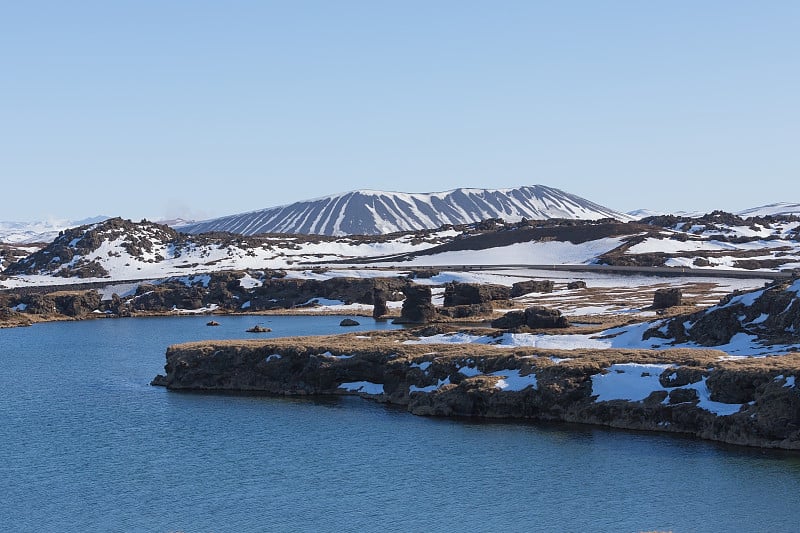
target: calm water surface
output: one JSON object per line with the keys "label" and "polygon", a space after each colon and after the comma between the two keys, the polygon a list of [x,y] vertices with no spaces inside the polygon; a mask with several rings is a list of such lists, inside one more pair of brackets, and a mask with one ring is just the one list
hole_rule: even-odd
{"label": "calm water surface", "polygon": [[[40,324],[29,328],[0,330],[0,530],[7,531],[468,531],[798,531],[800,527],[800,454],[770,453],[681,438],[575,426],[493,423],[422,418],[356,398],[305,400],[167,392],[147,384],[163,367],[165,346],[181,341],[247,337],[243,330],[259,322],[273,329],[272,336],[340,332],[339,317],[221,317],[221,327],[208,328],[204,316]],[[365,330],[390,326],[359,318]]]}

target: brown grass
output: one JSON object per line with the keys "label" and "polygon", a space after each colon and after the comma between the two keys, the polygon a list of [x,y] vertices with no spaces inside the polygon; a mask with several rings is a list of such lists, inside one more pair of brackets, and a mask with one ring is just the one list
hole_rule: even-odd
{"label": "brown grass", "polygon": [[672,363],[677,365],[704,368],[710,367],[740,370],[763,370],[793,373],[800,371],[800,353],[777,357],[753,358],[730,360],[721,360],[725,353],[717,350],[680,348],[667,350],[621,349],[592,350],[588,349],[564,350],[542,349],[523,347],[512,348],[478,344],[403,344],[403,341],[414,338],[409,331],[374,331],[325,336],[319,336],[242,340],[202,341],[182,344],[169,347],[174,350],[197,350],[210,352],[223,348],[260,348],[278,353],[282,351],[322,353],[328,351],[335,355],[382,356],[395,355],[395,359],[416,360],[482,358],[523,358],[534,367],[542,368],[555,365],[550,356],[570,360],[560,362],[558,366],[597,372],[614,364],[627,363]]}

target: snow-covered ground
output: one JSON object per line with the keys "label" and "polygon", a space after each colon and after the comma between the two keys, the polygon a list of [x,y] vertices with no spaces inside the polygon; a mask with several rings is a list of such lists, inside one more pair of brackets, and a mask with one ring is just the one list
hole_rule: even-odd
{"label": "snow-covered ground", "polygon": [[[360,242],[349,239],[326,242],[308,242],[298,245],[291,240],[251,247],[232,244],[225,246],[213,244],[202,245],[193,243],[179,247],[143,230],[101,242],[97,248],[89,253],[75,255],[68,263],[39,274],[12,275],[0,282],[0,288],[9,288],[37,285],[59,285],[77,283],[160,279],[168,277],[228,270],[291,269],[299,264],[400,254],[423,250],[432,246],[438,239],[453,236],[452,230],[431,233],[426,240],[415,239],[410,235],[403,235],[393,240],[382,242]],[[81,262],[96,262],[108,272],[108,277],[96,278],[61,277],[57,275],[60,270],[72,268]],[[125,250],[126,243],[139,239],[147,239],[152,245],[151,250],[143,250],[139,256],[132,255]],[[384,275],[376,270],[362,269],[358,275],[368,277]],[[314,275],[309,268],[303,268],[297,276],[310,277]],[[35,268],[46,270],[50,268],[46,263]],[[348,270],[343,275],[353,276],[357,271]],[[80,238],[69,244],[74,247],[80,243]],[[332,277],[337,274],[323,274],[322,277]]]}
{"label": "snow-covered ground", "polygon": [[737,244],[712,240],[689,240],[683,241],[666,238],[661,239],[655,238],[650,238],[631,247],[626,251],[627,255],[646,253],[662,253],[695,252],[699,251],[710,252],[768,250],[778,248],[784,248],[787,244],[782,241],[769,241],[761,240]]}
{"label": "snow-covered ground", "polygon": [[596,257],[616,248],[622,244],[622,238],[604,238],[579,244],[558,241],[540,242],[525,242],[479,250],[466,250],[442,252],[437,254],[421,256],[402,264],[411,266],[422,265],[426,266],[449,265],[499,265],[532,264],[536,265],[589,264],[595,262]]}
{"label": "snow-covered ground", "polygon": [[[659,376],[673,365],[625,363],[612,365],[603,372],[592,376],[592,394],[598,396],[595,402],[601,402],[617,400],[625,400],[635,402],[642,401],[655,391],[663,391],[668,392],[676,387],[666,387],[660,384]],[[706,377],[695,383],[682,385],[681,388],[695,390],[699,399],[697,406],[719,416],[731,415],[739,411],[743,404],[732,404],[714,401],[710,400],[710,392],[706,384]],[[670,398],[665,398],[664,403],[668,402]]]}
{"label": "snow-covered ground", "polygon": [[[600,350],[616,348],[633,349],[656,349],[683,348],[706,349],[710,347],[693,342],[673,343],[671,339],[652,337],[646,340],[642,339],[644,332],[659,324],[654,321],[613,328],[593,334],[551,334],[529,333],[505,333],[499,336],[487,335],[476,335],[464,333],[451,333],[422,337],[417,340],[405,341],[409,344],[439,344],[443,343],[468,344],[483,344],[509,348],[524,347],[565,350],[584,349]],[[730,342],[712,348],[726,353],[731,357],[756,357],[782,355],[800,350],[800,340],[796,343],[765,345],[754,335],[739,333],[731,338]],[[749,293],[743,297],[754,298],[753,293]]]}

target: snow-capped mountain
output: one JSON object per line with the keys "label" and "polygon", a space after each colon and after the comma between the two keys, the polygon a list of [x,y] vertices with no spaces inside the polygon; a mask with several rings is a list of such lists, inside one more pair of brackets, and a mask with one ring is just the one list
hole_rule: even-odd
{"label": "snow-capped mountain", "polygon": [[626,222],[631,217],[552,187],[534,185],[510,189],[459,189],[435,193],[405,193],[362,190],[246,213],[228,216],[178,227],[181,232],[194,233],[225,231],[246,235],[266,233],[316,234],[333,236],[350,235],[376,235],[396,232],[438,228],[446,224],[467,224],[498,217],[510,222],[526,219],[546,219],[557,218],[595,220],[603,218],[615,218]]}
{"label": "snow-capped mountain", "polygon": [[59,232],[69,228],[99,222],[105,220],[110,217],[104,216],[98,216],[77,221],[59,220],[52,220],[28,222],[6,222],[0,221],[0,242],[7,243],[45,243],[50,242],[58,236]]}
{"label": "snow-capped mountain", "polygon": [[800,203],[792,203],[780,202],[747,209],[739,212],[737,214],[742,217],[776,216],[781,215],[793,215],[800,216]]}

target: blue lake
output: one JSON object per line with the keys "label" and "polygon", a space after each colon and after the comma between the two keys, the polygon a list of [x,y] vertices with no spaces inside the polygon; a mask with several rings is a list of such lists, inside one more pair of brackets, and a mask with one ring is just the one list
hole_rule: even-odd
{"label": "blue lake", "polygon": [[[739,448],[674,436],[618,431],[583,426],[500,423],[422,418],[356,398],[296,399],[167,392],[148,383],[163,368],[166,345],[201,339],[260,338],[243,331],[257,322],[274,330],[267,336],[339,333],[341,317],[220,317],[221,327],[206,327],[207,316],[83,321],[0,330],[0,530],[7,531],[555,531],[797,531],[800,527],[800,455]],[[364,330],[394,326],[358,317]]]}

